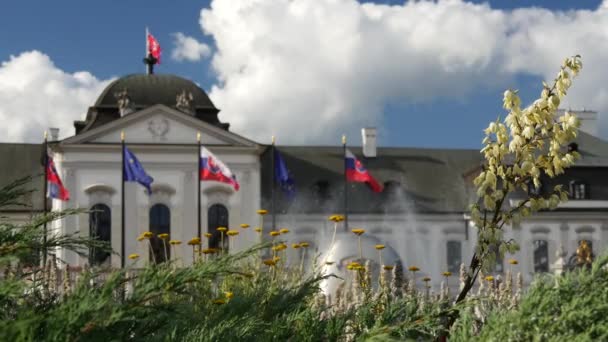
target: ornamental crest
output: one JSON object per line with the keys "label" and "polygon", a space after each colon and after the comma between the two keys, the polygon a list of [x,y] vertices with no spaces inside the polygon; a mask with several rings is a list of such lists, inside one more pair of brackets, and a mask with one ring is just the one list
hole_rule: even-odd
{"label": "ornamental crest", "polygon": [[162,140],[166,140],[166,135],[169,130],[169,121],[165,118],[153,118],[155,119],[151,119],[148,123],[148,130],[152,135],[154,138]]}

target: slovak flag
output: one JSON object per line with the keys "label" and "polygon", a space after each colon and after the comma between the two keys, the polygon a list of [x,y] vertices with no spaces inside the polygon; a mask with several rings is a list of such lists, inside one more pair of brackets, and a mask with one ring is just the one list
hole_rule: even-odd
{"label": "slovak flag", "polygon": [[156,39],[152,34],[148,32],[147,35],[147,43],[148,53],[157,59],[157,64],[160,64],[161,58],[161,54],[162,50],[159,43]]}
{"label": "slovak flag", "polygon": [[46,179],[48,183],[48,190],[47,197],[58,199],[64,201],[68,201],[70,196],[69,191],[64,187],[55,167],[53,160],[50,156],[47,155],[47,162],[46,169],[47,167],[46,174],[47,174]]}
{"label": "slovak flag", "polygon": [[361,182],[366,183],[370,187],[372,191],[377,192],[382,192],[382,187],[371,175],[359,160],[355,157],[353,153],[346,149],[345,153],[346,163],[346,175],[347,181],[354,182]]}
{"label": "slovak flag", "polygon": [[201,157],[200,172],[201,180],[209,180],[216,181],[229,184],[233,186],[236,191],[238,191],[240,187],[235,175],[231,171],[226,165],[208,150],[204,147],[201,147]]}

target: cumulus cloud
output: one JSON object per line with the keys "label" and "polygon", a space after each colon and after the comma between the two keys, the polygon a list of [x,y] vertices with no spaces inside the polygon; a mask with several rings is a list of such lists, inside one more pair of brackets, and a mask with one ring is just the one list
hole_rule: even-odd
{"label": "cumulus cloud", "polygon": [[217,50],[212,57],[212,64],[218,78],[209,95],[221,110],[222,120],[230,122],[234,130],[261,141],[267,141],[270,135],[276,134],[283,143],[335,143],[342,132],[357,134],[356,130],[365,125],[382,126],[383,111],[387,103],[411,103],[435,100],[441,98],[456,99],[469,96],[482,87],[505,87],[513,84],[510,80],[517,74],[532,74],[550,80],[564,57],[581,53],[586,69],[569,98],[573,106],[592,108],[608,113],[608,87],[600,79],[608,73],[607,50],[600,48],[608,45],[608,7],[605,3],[594,11],[582,10],[561,12],[532,8],[509,11],[494,9],[487,4],[474,4],[458,0],[406,2],[402,5],[391,6],[347,0],[278,0],[274,1],[252,0],[230,1],[214,0],[208,9],[201,10],[200,23],[203,31],[214,38]]}
{"label": "cumulus cloud", "polygon": [[179,61],[189,61],[193,62],[201,60],[203,58],[207,57],[212,53],[208,45],[197,41],[194,37],[187,36],[180,32],[174,34],[174,48],[171,55],[172,59]]}
{"label": "cumulus cloud", "polygon": [[83,71],[72,73],[68,73],[56,67],[48,56],[38,51],[29,51],[10,57],[8,61],[3,61],[0,65],[0,122],[6,123],[0,127],[0,142],[41,142],[43,131],[51,127],[59,127],[61,138],[74,134],[73,121],[83,119],[88,106],[92,105],[97,97],[110,80],[99,80],[88,72]]}

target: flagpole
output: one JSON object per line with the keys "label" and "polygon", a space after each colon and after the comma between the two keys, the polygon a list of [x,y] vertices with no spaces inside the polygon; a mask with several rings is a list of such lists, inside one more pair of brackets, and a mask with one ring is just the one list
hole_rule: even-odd
{"label": "flagpole", "polygon": [[197,190],[198,188],[197,195],[197,216],[198,220],[197,233],[197,237],[202,239],[201,220],[201,174],[200,170],[201,164],[201,135],[200,130],[197,134],[198,149],[197,156],[198,164],[197,162],[198,185]]}
{"label": "flagpole", "polygon": [[[48,141],[48,135],[47,131],[44,131],[43,155],[44,173],[43,196],[43,210],[45,217],[48,210],[47,196],[48,188]],[[47,258],[47,221],[45,218],[43,228],[44,237],[43,235],[43,247],[42,251],[43,255],[42,261],[43,260],[42,266],[45,267]]]}
{"label": "flagpole", "polygon": [[344,225],[345,231],[348,231],[348,188],[347,171],[346,144],[346,135],[342,135],[343,155],[344,169],[343,173],[344,181]]}
{"label": "flagpole", "polygon": [[121,177],[121,268],[125,268],[125,180],[124,182],[125,176],[125,136],[124,131],[121,131]]}
{"label": "flagpole", "polygon": [[272,136],[271,141],[272,142],[271,149],[271,166],[272,170],[271,185],[271,198],[272,204],[271,202],[272,218],[272,230],[275,231],[276,229],[276,214],[275,209],[276,211],[275,198],[275,147],[275,136]]}

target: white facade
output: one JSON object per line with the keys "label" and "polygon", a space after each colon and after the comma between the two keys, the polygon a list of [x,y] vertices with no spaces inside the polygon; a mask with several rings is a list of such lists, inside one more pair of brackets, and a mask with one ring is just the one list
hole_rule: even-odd
{"label": "white facade", "polygon": [[[104,204],[111,208],[111,243],[114,251],[121,251],[121,149],[120,132],[124,130],[127,147],[136,155],[148,174],[153,177],[152,194],[148,195],[144,187],[134,182],[125,182],[125,255],[136,253],[142,256],[138,263],[148,262],[147,244],[136,241],[138,236],[149,229],[149,210],[154,204],[161,203],[169,206],[171,219],[170,230],[171,238],[183,241],[175,256],[187,263],[191,262],[192,255],[186,242],[197,235],[197,213],[198,149],[196,140],[197,132],[201,132],[202,144],[209,149],[233,171],[240,183],[240,190],[236,191],[229,185],[216,182],[201,182],[201,219],[202,233],[206,232],[207,220],[207,208],[214,204],[222,204],[228,208],[230,226],[246,222],[258,222],[255,210],[259,208],[260,198],[260,173],[259,154],[261,150],[257,144],[161,105],[156,105],[87,132],[65,140],[57,146],[54,159],[65,186],[72,192],[68,202],[53,201],[53,210],[76,208],[88,209],[97,204]],[[78,232],[86,237],[89,233],[89,217],[85,214],[66,218],[57,222],[55,227],[65,233]],[[60,251],[60,258],[72,265],[85,265],[89,260],[72,252]],[[254,241],[256,233],[251,229],[242,231],[233,248],[238,250],[246,247],[247,241]],[[112,266],[120,267],[121,262],[120,255],[111,255]]]}
{"label": "white facade", "polygon": [[[237,135],[211,125],[163,105],[156,105],[131,114],[63,141],[55,147],[55,163],[66,187],[72,192],[69,202],[53,201],[53,209],[83,208],[88,209],[97,204],[106,204],[111,210],[111,242],[113,251],[121,251],[121,171],[120,134],[124,130],[127,145],[136,155],[146,170],[154,179],[152,194],[148,195],[142,186],[136,183],[125,183],[125,255],[136,253],[142,256],[137,262],[139,266],[148,262],[147,244],[137,241],[138,236],[149,229],[149,210],[156,203],[165,204],[170,210],[170,236],[183,242],[171,257],[181,259],[185,265],[192,261],[191,247],[184,244],[197,234],[197,183],[198,161],[196,135],[201,132],[203,145],[209,149],[235,173],[241,187],[238,192],[228,185],[216,182],[203,182],[201,186],[201,226],[203,233],[207,231],[207,209],[214,204],[222,204],[228,209],[230,227],[234,228],[243,223],[251,224],[251,229],[241,229],[233,249],[240,250],[260,240],[253,228],[260,222],[256,211],[261,206],[261,157],[264,147]],[[476,231],[463,214],[434,214],[382,215],[349,215],[349,226],[366,228],[365,238],[374,243],[382,243],[399,257],[405,267],[415,265],[421,269],[420,276],[431,276],[433,286],[437,288],[442,280],[441,274],[448,269],[448,241],[460,248],[454,251],[466,265],[470,261],[476,241]],[[535,271],[534,243],[538,240],[546,241],[548,264],[554,264],[557,251],[562,245],[569,257],[576,249],[580,240],[592,241],[594,255],[602,253],[608,243],[608,201],[588,201],[567,202],[564,207],[586,208],[585,212],[553,212],[541,213],[513,228],[506,228],[505,238],[518,241],[522,249],[512,256],[507,255],[503,261],[503,270],[510,268],[523,274],[525,284],[533,279]],[[328,251],[334,227],[324,214],[277,215],[277,227],[288,227],[292,232],[286,236],[289,244],[304,241],[311,243],[306,263]],[[83,213],[57,222],[54,227],[64,233],[79,233],[85,236],[89,235],[89,216]],[[357,237],[339,227],[337,239],[352,247],[352,253],[342,253],[346,259],[357,256]],[[59,255],[67,264],[84,266],[89,260],[71,252],[59,251]],[[371,249],[363,251],[364,257],[378,262],[377,251]],[[111,266],[120,267],[121,256],[114,253],[111,257]],[[511,266],[506,262],[510,258],[518,259],[519,265]],[[291,250],[290,260],[298,260],[297,251]],[[457,286],[456,271],[451,286]],[[398,261],[384,259],[386,265]],[[334,260],[340,263],[348,260]]]}

